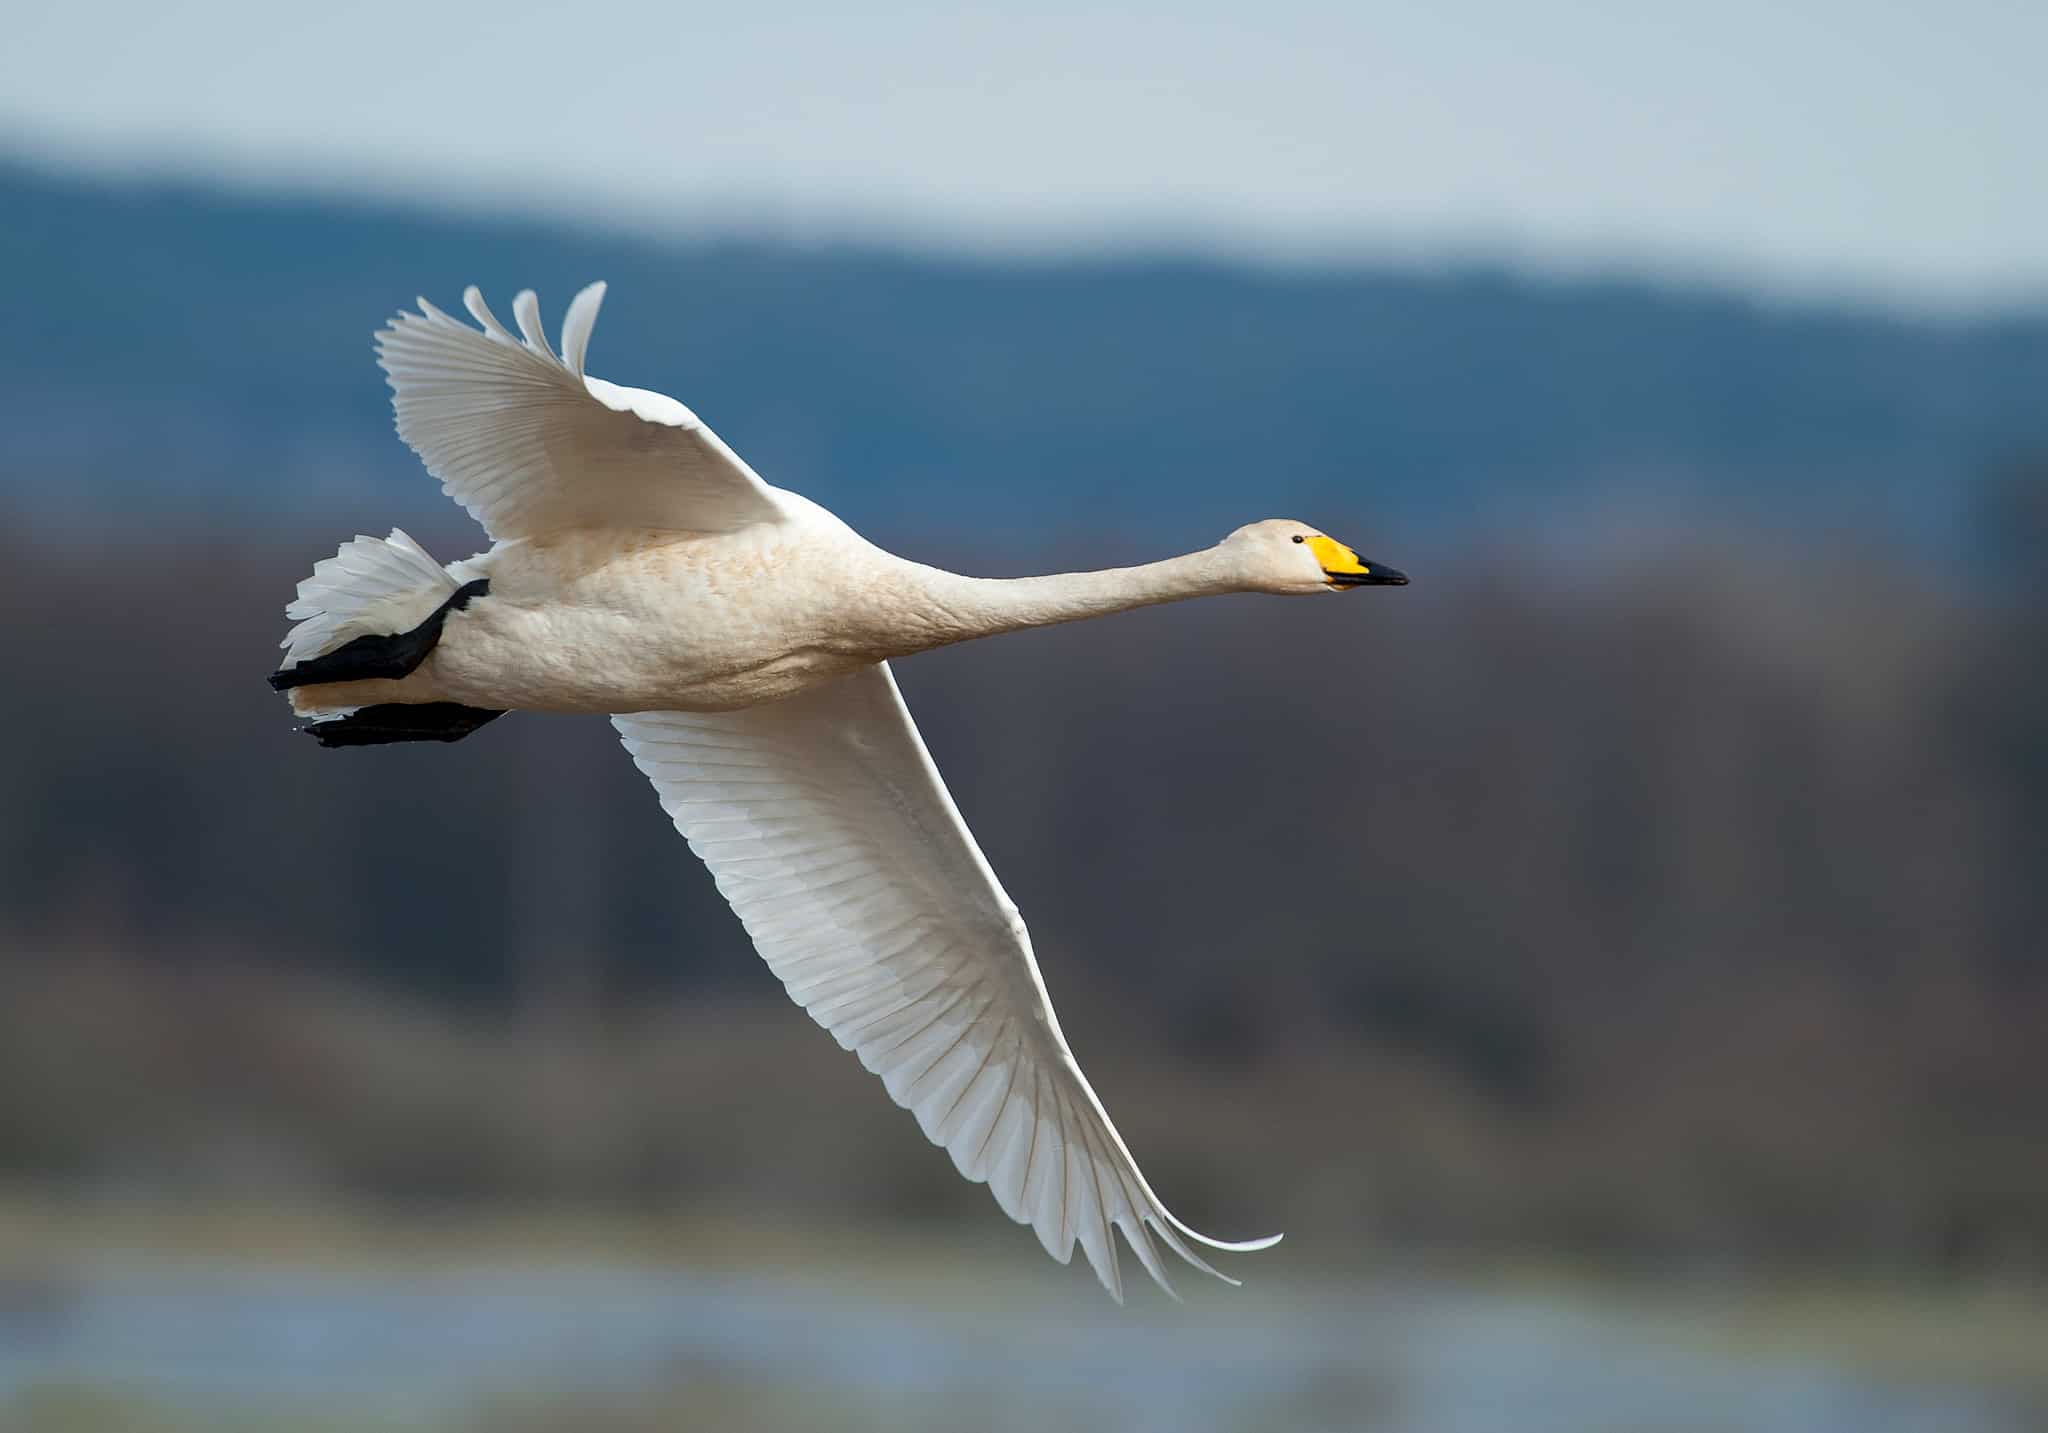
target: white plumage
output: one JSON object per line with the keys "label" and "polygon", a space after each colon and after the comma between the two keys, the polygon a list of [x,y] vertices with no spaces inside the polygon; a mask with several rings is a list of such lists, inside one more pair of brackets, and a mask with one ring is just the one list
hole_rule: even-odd
{"label": "white plumage", "polygon": [[[1154,1279],[1172,1291],[1154,1240],[1213,1275],[1193,1246],[1255,1251],[1278,1241],[1219,1242],[1189,1230],[1153,1194],[1072,1055],[1053,1013],[1025,925],[964,824],[903,704],[886,659],[960,640],[1221,591],[1305,593],[1404,581],[1302,523],[1273,520],[1239,529],[1213,548],[1141,567],[1001,581],[964,577],[886,554],[806,499],[768,485],[680,402],[585,375],[586,354],[604,288],[590,285],[569,306],[559,358],[548,344],[531,291],[514,300],[515,337],[470,288],[464,300],[480,331],[422,302],[377,335],[402,438],[496,541],[490,551],[444,570],[403,534],[354,540],[317,567],[288,611],[287,670],[368,634],[403,634],[435,613],[439,643],[405,675],[309,681],[291,693],[298,711],[326,716],[389,703],[610,712],[629,752],[791,996],[872,1072],[933,1140],[1064,1263],[1077,1242],[1105,1287],[1122,1299],[1116,1229]],[[464,583],[488,595],[450,607]]]}
{"label": "white plumage", "polygon": [[420,314],[402,314],[378,336],[379,359],[392,383],[398,431],[457,502],[501,541],[570,528],[728,530],[780,516],[770,488],[683,405],[667,397],[583,377],[582,366],[604,287],[592,285],[577,296],[565,328],[565,361],[549,348],[532,291],[520,293],[513,307],[524,341],[505,330],[472,286],[464,303],[486,331],[481,334],[420,299]]}
{"label": "white plumage", "polygon": [[1215,1244],[1180,1225],[1152,1193],[1075,1061],[1053,1013],[1024,923],[988,865],[939,778],[886,666],[877,665],[812,693],[736,713],[651,713],[613,718],[629,752],[791,996],[872,1072],[968,1179],[987,1182],[1006,1214],[1032,1225],[1048,1252],[1065,1263],[1077,1239],[1104,1285],[1122,1297],[1110,1229],[1117,1226],[1154,1279],[1171,1289],[1145,1225],[1182,1257],[1207,1270],[1182,1237]]}
{"label": "white plumage", "polygon": [[394,528],[386,540],[361,535],[342,545],[335,556],[316,563],[312,574],[298,585],[296,600],[286,607],[286,616],[296,621],[282,642],[287,666],[328,651],[359,635],[408,630],[459,586],[454,577],[403,531]]}

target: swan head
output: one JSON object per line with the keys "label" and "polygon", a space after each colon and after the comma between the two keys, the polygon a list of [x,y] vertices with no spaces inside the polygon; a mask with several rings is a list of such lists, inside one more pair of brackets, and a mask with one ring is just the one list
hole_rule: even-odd
{"label": "swan head", "polygon": [[1391,567],[1362,559],[1353,550],[1310,525],[1293,520],[1270,519],[1243,526],[1226,537],[1218,548],[1234,561],[1248,590],[1285,594],[1321,593],[1371,585],[1407,585],[1408,577]]}

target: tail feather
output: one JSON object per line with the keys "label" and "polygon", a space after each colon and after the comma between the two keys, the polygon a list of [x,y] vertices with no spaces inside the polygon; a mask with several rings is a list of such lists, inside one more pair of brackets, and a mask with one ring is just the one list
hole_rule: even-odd
{"label": "tail feather", "polygon": [[340,547],[334,557],[317,562],[311,575],[298,585],[297,597],[284,611],[295,623],[279,645],[286,650],[281,666],[288,668],[329,652],[360,636],[408,631],[419,624],[458,590],[460,582],[402,530],[394,528],[387,539],[358,536]]}

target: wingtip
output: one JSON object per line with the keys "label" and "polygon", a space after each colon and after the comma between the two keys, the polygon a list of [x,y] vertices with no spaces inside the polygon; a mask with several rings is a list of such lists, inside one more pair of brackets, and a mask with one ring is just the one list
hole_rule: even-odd
{"label": "wingtip", "polygon": [[1216,1239],[1198,1232],[1168,1213],[1167,1217],[1177,1232],[1207,1247],[1230,1253],[1253,1253],[1269,1249],[1279,1244],[1285,1236],[1279,1234],[1243,1241],[1228,1241]]}
{"label": "wingtip", "polygon": [[464,288],[462,297],[464,306],[471,316],[492,338],[508,343],[517,344],[517,340],[496,317],[485,300],[478,285],[470,284]]}
{"label": "wingtip", "polygon": [[513,299],[513,312],[516,323],[528,347],[537,354],[551,361],[558,361],[542,323],[537,292],[529,287],[518,292]]}
{"label": "wingtip", "polygon": [[608,285],[601,280],[587,285],[574,296],[565,315],[562,333],[562,360],[579,377],[584,377],[589,340]]}

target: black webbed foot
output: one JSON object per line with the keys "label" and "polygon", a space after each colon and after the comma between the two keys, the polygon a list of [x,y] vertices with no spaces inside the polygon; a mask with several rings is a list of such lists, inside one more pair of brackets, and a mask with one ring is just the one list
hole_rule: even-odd
{"label": "black webbed foot", "polygon": [[366,706],[339,718],[317,721],[301,728],[325,748],[417,741],[455,742],[504,713],[499,710],[475,708],[447,702],[411,704],[397,703]]}

